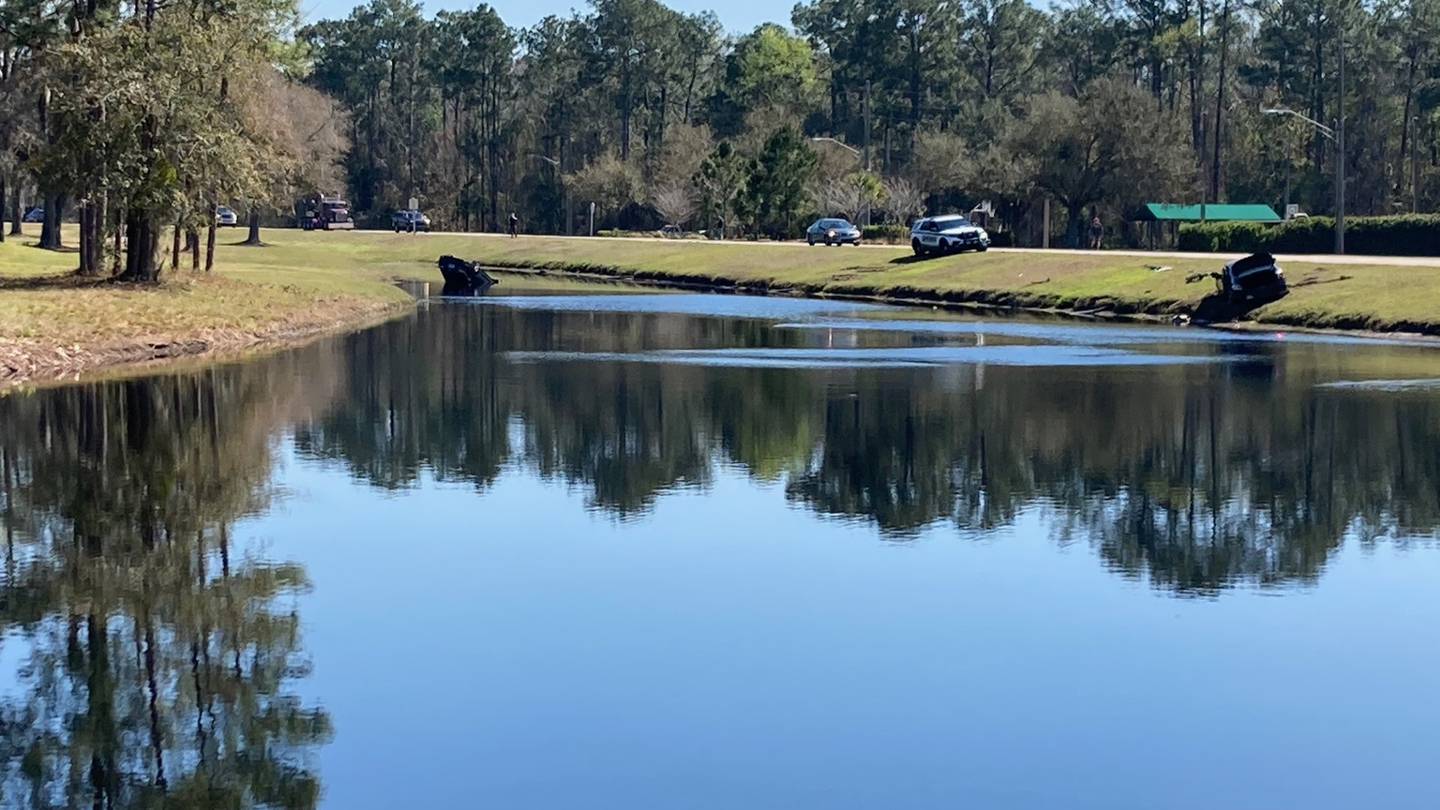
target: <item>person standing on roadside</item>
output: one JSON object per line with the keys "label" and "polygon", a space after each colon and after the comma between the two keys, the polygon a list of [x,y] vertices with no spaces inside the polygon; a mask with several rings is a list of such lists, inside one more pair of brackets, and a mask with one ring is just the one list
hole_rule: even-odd
{"label": "person standing on roadside", "polygon": [[509,236],[513,238],[518,237],[519,220],[517,214],[513,210],[509,216],[508,227]]}
{"label": "person standing on roadside", "polygon": [[1102,246],[1104,231],[1103,224],[1097,212],[1092,210],[1092,217],[1089,227],[1089,248],[1092,250],[1100,250]]}

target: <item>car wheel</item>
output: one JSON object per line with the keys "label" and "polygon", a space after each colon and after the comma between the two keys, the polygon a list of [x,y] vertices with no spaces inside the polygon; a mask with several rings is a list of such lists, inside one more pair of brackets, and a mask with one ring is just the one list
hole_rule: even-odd
{"label": "car wheel", "polygon": [[988,245],[982,245],[978,247],[978,252],[986,252],[988,249]]}
{"label": "car wheel", "polygon": [[808,245],[813,247],[815,244],[814,238],[812,237],[807,237],[807,243]]}
{"label": "car wheel", "polygon": [[919,257],[923,257],[926,255],[926,251],[921,242],[917,239],[912,239],[911,246],[915,255]]}

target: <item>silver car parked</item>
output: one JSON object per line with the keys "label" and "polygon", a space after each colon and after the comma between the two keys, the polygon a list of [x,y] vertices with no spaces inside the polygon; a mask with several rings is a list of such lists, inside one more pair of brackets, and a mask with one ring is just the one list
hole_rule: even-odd
{"label": "silver car parked", "polygon": [[912,226],[911,237],[911,246],[917,256],[937,255],[966,250],[986,251],[989,247],[990,239],[986,231],[972,223],[963,215],[946,215],[917,220]]}
{"label": "silver car parked", "polygon": [[861,230],[847,220],[838,218],[822,218],[814,223],[807,229],[806,238],[808,244],[812,246],[819,242],[829,245],[853,244],[857,246],[861,244]]}

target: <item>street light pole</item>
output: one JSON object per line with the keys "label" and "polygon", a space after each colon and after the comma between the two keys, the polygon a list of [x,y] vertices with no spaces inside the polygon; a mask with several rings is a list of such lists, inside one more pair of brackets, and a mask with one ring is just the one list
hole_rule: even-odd
{"label": "street light pole", "polygon": [[1345,251],[1346,153],[1345,142],[1345,66],[1344,33],[1342,29],[1339,39],[1338,79],[1339,87],[1339,97],[1337,105],[1336,145],[1337,145],[1336,182],[1335,253],[1342,256]]}
{"label": "street light pole", "polygon": [[1342,45],[1340,80],[1342,103],[1338,112],[1336,128],[1332,128],[1293,110],[1286,108],[1262,108],[1262,114],[1271,115],[1287,115],[1295,117],[1311,125],[1324,137],[1332,141],[1336,146],[1337,155],[1335,163],[1336,179],[1335,254],[1344,254],[1345,175],[1344,154],[1343,66],[1343,43]]}

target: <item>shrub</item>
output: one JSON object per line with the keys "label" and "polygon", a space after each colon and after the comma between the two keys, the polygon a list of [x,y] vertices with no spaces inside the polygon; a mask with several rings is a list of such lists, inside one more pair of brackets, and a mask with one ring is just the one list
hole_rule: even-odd
{"label": "shrub", "polygon": [[[1180,228],[1178,246],[1180,250],[1214,252],[1330,253],[1334,244],[1334,220],[1329,217],[1310,217],[1274,224],[1236,222],[1183,224]],[[1348,218],[1346,224],[1346,249],[1348,253],[1371,255],[1407,255],[1440,256],[1440,214],[1362,217]]]}
{"label": "shrub", "polygon": [[862,239],[866,241],[872,241],[894,243],[907,243],[909,236],[909,229],[903,225],[869,225],[862,228]]}

